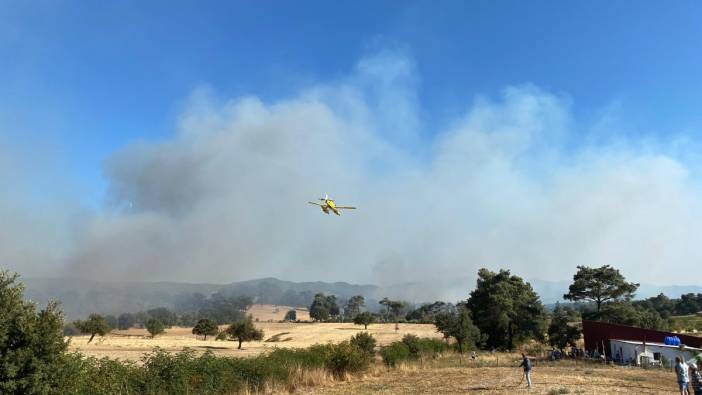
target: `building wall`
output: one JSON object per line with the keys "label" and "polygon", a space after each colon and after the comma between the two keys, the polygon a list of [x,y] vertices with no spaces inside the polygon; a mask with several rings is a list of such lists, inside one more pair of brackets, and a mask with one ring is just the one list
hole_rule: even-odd
{"label": "building wall", "polygon": [[[622,358],[625,363],[630,360],[634,360],[639,356],[640,356],[643,350],[643,345],[638,345],[621,342],[616,340],[611,341],[610,355],[615,356],[617,352],[621,349],[622,353]],[[673,361],[678,356],[683,357],[685,361],[692,359],[695,354],[690,351],[680,351],[679,349],[672,347],[664,347],[647,344],[646,349],[647,354],[659,353],[669,361]]]}
{"label": "building wall", "polygon": [[610,352],[611,352],[609,339],[622,339],[636,341],[656,342],[663,343],[666,336],[678,336],[685,345],[697,348],[702,348],[702,338],[659,331],[622,325],[600,322],[583,320],[583,334],[586,351],[594,351],[596,348],[601,354],[603,351],[603,343],[608,357],[611,357]]}

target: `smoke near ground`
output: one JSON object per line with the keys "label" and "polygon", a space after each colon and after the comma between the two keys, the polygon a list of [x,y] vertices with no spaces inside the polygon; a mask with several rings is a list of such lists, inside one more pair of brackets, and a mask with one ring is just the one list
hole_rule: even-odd
{"label": "smoke near ground", "polygon": [[[594,120],[583,121],[574,116],[575,100],[528,85],[512,85],[493,97],[479,97],[465,104],[465,112],[439,130],[423,118],[420,96],[421,78],[411,58],[402,53],[385,52],[359,60],[352,75],[328,83],[312,86],[287,99],[266,103],[254,96],[229,99],[218,97],[215,89],[202,88],[193,93],[172,138],[156,142],[137,142],[112,154],[104,163],[108,202],[102,210],[65,225],[70,236],[52,272],[101,279],[132,279],[198,282],[224,282],[269,276],[292,280],[350,281],[388,285],[413,282],[434,284],[422,288],[426,298],[462,294],[473,284],[456,279],[473,279],[478,267],[507,268],[526,278],[561,280],[571,277],[577,265],[615,265],[635,282],[690,284],[700,256],[696,248],[702,240],[702,194],[698,186],[696,142],[680,134],[668,141],[630,141],[608,110]],[[12,260],[18,271],[37,264],[49,254],[41,240],[31,240],[34,254],[17,255],[10,246],[17,243],[15,225],[43,219],[10,217],[0,225],[2,260]],[[307,202],[325,193],[360,210],[329,218]],[[31,228],[22,232],[39,237]]]}

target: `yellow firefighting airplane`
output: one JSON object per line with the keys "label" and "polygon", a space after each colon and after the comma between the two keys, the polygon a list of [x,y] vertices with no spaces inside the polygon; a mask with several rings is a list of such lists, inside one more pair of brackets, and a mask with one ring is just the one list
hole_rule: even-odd
{"label": "yellow firefighting airplane", "polygon": [[320,206],[324,213],[329,214],[330,210],[339,216],[341,212],[338,210],[345,209],[356,209],[356,207],[346,206],[337,206],[336,203],[325,194],[325,197],[318,199],[323,203],[307,202],[314,205]]}

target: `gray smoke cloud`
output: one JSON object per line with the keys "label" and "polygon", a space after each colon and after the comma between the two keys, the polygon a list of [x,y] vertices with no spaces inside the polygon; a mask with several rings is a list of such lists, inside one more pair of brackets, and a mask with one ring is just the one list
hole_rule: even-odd
{"label": "gray smoke cloud", "polygon": [[[369,282],[385,285],[412,282],[430,283],[419,298],[464,296],[471,284],[457,279],[474,277],[478,267],[507,268],[524,277],[559,281],[571,277],[577,265],[613,264],[635,281],[684,284],[694,282],[702,231],[702,195],[694,170],[699,163],[692,142],[679,139],[665,141],[624,139],[606,114],[590,125],[574,119],[570,99],[529,85],[506,87],[497,98],[479,97],[467,104],[465,113],[441,131],[423,122],[418,92],[419,78],[411,57],[387,51],[360,61],[352,74],[344,79],[311,87],[288,99],[265,103],[253,96],[226,100],[203,88],[194,93],[179,120],[177,131],[171,139],[155,142],[137,142],[115,153],[105,162],[109,206],[83,222],[63,260],[66,272],[94,278],[222,282],[266,276],[288,279]],[[330,218],[306,202],[326,193],[360,209]],[[26,257],[28,263],[42,257]]]}

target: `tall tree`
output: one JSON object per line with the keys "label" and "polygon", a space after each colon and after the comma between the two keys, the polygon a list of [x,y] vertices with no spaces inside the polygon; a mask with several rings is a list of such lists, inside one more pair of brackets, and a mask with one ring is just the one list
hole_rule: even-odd
{"label": "tall tree", "polygon": [[552,315],[551,323],[549,324],[548,331],[549,344],[560,349],[564,349],[567,345],[571,345],[575,346],[577,340],[581,337],[581,333],[579,329],[569,324],[570,318],[569,312],[557,303]]}
{"label": "tall tree", "polygon": [[562,297],[567,300],[578,301],[583,300],[595,302],[599,314],[603,303],[621,299],[630,300],[639,286],[639,283],[630,283],[626,282],[624,276],[616,269],[608,265],[597,268],[593,268],[584,266],[578,266],[576,274],[573,277],[573,282],[569,288],[569,292]]}
{"label": "tall tree", "polygon": [[74,322],[74,326],[82,333],[91,335],[88,341],[89,344],[93,339],[95,335],[103,336],[108,333],[111,329],[102,315],[98,314],[90,314],[87,320],[83,321],[78,320]]}
{"label": "tall tree", "polygon": [[61,373],[62,359],[68,345],[63,336],[63,318],[56,302],[49,302],[45,310],[38,311],[33,303],[25,300],[23,296],[24,286],[16,281],[17,276],[6,271],[0,270],[0,394],[51,394],[56,392],[55,383]]}
{"label": "tall tree", "polygon": [[290,309],[286,314],[284,318],[285,321],[295,321],[297,320],[297,316],[296,311],[295,309]]}
{"label": "tall tree", "polygon": [[469,310],[463,305],[459,305],[456,312],[443,312],[436,315],[435,320],[435,324],[437,331],[442,333],[446,339],[453,337],[456,341],[459,353],[463,353],[466,348],[473,348],[483,340],[479,328],[475,326],[470,316]]}
{"label": "tall tree", "polygon": [[321,322],[327,320],[331,317],[336,317],[340,314],[340,310],[336,300],[336,296],[332,295],[327,296],[323,293],[317,293],[314,298],[309,310],[310,312],[310,317]]}
{"label": "tall tree", "polygon": [[245,320],[233,323],[226,330],[227,334],[238,341],[238,349],[241,349],[242,343],[245,341],[257,341],[262,340],[264,335],[263,331],[255,327],[252,316],[248,315]]}
{"label": "tall tree", "polygon": [[391,320],[397,322],[405,309],[407,308],[407,303],[399,300],[392,300],[385,296],[379,303],[380,305],[384,306],[385,310],[385,316],[387,321]]}
{"label": "tall tree", "polygon": [[361,310],[365,305],[365,301],[364,297],[360,295],[356,295],[351,297],[347,302],[344,308],[344,314],[345,318],[349,319],[353,319],[355,317],[360,314]]}
{"label": "tall tree", "polygon": [[329,310],[326,296],[322,293],[316,294],[312,303],[309,309],[309,313],[311,318],[318,321],[326,321],[329,317]]}
{"label": "tall tree", "polygon": [[492,347],[514,349],[515,344],[531,339],[543,340],[546,324],[544,308],[537,295],[529,283],[525,283],[522,278],[510,274],[509,270],[501,270],[495,273],[483,268],[479,270],[476,289],[470,293],[466,306],[471,312],[475,324],[483,334],[487,335],[487,345]]}
{"label": "tall tree", "polygon": [[207,319],[200,319],[194,327],[193,326],[192,333],[198,335],[204,336],[205,342],[208,335],[212,335],[213,336],[218,334],[218,328],[217,324],[213,320]]}

